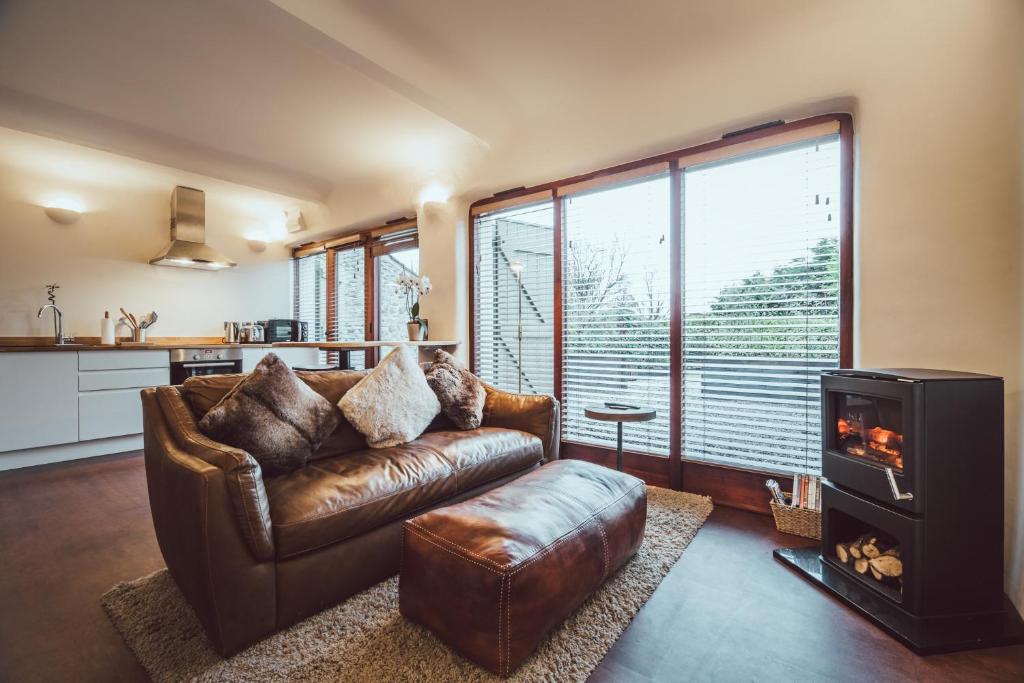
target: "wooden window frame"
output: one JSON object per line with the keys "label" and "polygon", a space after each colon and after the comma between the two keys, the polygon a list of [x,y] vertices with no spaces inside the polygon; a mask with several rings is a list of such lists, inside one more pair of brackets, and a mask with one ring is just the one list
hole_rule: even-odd
{"label": "wooden window frame", "polygon": [[[377,227],[300,245],[292,249],[292,259],[299,258],[321,252],[326,252],[326,311],[327,321],[325,333],[328,341],[334,341],[337,334],[337,310],[336,265],[335,261],[337,252],[352,249],[364,249],[364,341],[376,341],[379,328],[379,314],[377,308],[377,288],[379,277],[376,256],[419,247],[418,234],[413,238],[398,244],[382,245],[379,238],[398,231],[404,231],[418,227],[415,217]],[[372,368],[379,360],[379,348],[365,350],[365,365]],[[298,282],[293,285],[293,303],[297,298]],[[329,354],[329,360],[336,361],[336,356]]]}
{"label": "wooden window frame", "polygon": [[[643,175],[647,169],[667,166],[672,182],[670,232],[672,282],[670,290],[670,403],[673,416],[681,417],[682,379],[681,243],[682,238],[680,177],[686,165],[746,154],[750,150],[780,146],[799,139],[814,137],[814,131],[839,128],[840,160],[839,255],[840,261],[839,366],[853,366],[853,176],[853,118],[848,113],[831,113],[727,135],[721,139],[550,182],[505,192],[471,203],[468,214],[469,359],[471,369],[475,371],[475,217],[479,214],[521,204],[552,199],[554,220],[554,388],[557,398],[563,394],[563,315],[562,260],[563,242],[562,200],[572,188],[590,188]],[[717,503],[769,514],[764,486],[765,478],[775,473],[682,459],[682,419],[670,421],[669,457],[626,451],[624,455],[624,469],[651,484],[711,495]],[[562,440],[561,456],[614,466],[615,449]]]}

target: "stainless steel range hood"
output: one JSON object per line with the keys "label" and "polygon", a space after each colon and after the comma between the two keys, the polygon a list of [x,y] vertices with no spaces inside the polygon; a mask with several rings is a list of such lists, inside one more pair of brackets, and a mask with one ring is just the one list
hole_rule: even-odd
{"label": "stainless steel range hood", "polygon": [[235,267],[237,264],[205,244],[205,193],[200,190],[177,185],[172,193],[171,201],[170,244],[149,261],[155,265],[194,268],[208,270],[218,270]]}

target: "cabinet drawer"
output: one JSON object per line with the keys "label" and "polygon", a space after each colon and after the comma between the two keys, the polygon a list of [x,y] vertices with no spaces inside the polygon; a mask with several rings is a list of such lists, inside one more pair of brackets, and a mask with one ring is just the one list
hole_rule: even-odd
{"label": "cabinet drawer", "polygon": [[165,385],[169,384],[169,368],[143,368],[142,369],[112,370],[85,372],[79,374],[79,392],[115,389],[140,388]]}
{"label": "cabinet drawer", "polygon": [[95,391],[79,395],[79,438],[81,441],[142,433],[142,413],[140,389],[126,389]]}
{"label": "cabinet drawer", "polygon": [[78,353],[79,361],[79,370],[87,371],[92,370],[108,370],[146,368],[169,368],[169,352],[164,350],[112,350],[110,351],[86,351]]}

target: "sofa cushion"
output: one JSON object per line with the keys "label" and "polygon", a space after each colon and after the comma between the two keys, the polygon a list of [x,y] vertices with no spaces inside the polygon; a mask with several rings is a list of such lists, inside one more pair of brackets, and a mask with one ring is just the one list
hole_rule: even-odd
{"label": "sofa cushion", "polygon": [[424,435],[412,442],[387,449],[368,449],[311,463],[306,468],[266,481],[276,552],[281,559],[336,543],[409,515],[419,509],[439,503],[457,494],[527,468],[541,461],[542,445],[537,437],[523,432],[493,428],[483,428],[479,430],[435,432]]}
{"label": "sofa cushion", "polygon": [[434,361],[426,372],[427,382],[436,395],[444,412],[459,429],[468,430],[480,427],[486,395],[480,380],[466,368],[453,356],[442,349],[436,349],[434,357]]}
{"label": "sofa cushion", "polygon": [[340,418],[337,407],[303,383],[274,353],[268,353],[251,373],[235,385],[198,423],[200,431],[219,442],[247,451],[261,466],[266,474],[275,475],[303,467],[311,454],[336,427]]}
{"label": "sofa cushion", "polygon": [[[182,387],[182,393],[198,421],[247,375],[243,374],[228,374],[193,377],[186,379]],[[333,404],[337,404],[341,397],[366,375],[366,371],[328,371],[324,372],[296,371],[295,375],[311,388]],[[310,456],[310,461],[367,448],[366,439],[339,413],[338,426]]]}
{"label": "sofa cushion", "polygon": [[541,462],[543,458],[543,445],[538,437],[521,431],[496,428],[480,428],[466,431],[451,430],[425,433],[413,443],[426,446],[439,453],[449,464],[455,473],[457,492],[462,492]]}
{"label": "sofa cushion", "polygon": [[416,349],[406,346],[399,346],[394,349],[365,377],[341,398],[339,406],[346,419],[365,436],[370,448],[387,448],[411,441],[424,432],[440,411],[440,403],[427,383],[422,369],[416,360]]}
{"label": "sofa cushion", "polygon": [[452,468],[438,452],[424,445],[410,443],[386,449],[368,449],[317,461],[302,469],[265,482],[278,558],[282,559],[332,544],[360,534],[456,494],[456,483]]}

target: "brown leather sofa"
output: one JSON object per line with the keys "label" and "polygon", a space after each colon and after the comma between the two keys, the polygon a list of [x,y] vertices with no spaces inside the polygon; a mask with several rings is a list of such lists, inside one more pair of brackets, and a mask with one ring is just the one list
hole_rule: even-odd
{"label": "brown leather sofa", "polygon": [[[159,545],[167,566],[217,651],[226,656],[378,582],[400,570],[402,521],[427,510],[467,499],[512,480],[558,457],[559,403],[552,397],[509,394],[488,386],[483,425],[477,430],[459,431],[441,417],[416,441],[389,449],[369,449],[361,435],[344,419],[303,470],[265,479],[257,462],[246,452],[210,440],[197,429],[197,421],[241,378],[240,374],[188,379],[184,385],[142,390],[146,469],[153,521]],[[296,373],[317,392],[334,403],[365,374],[352,371]]]}

